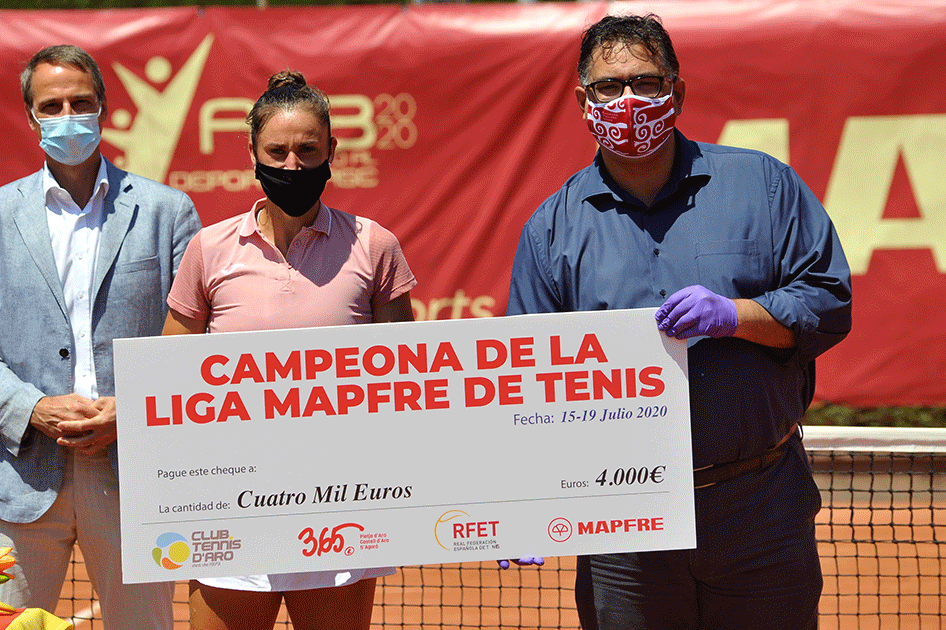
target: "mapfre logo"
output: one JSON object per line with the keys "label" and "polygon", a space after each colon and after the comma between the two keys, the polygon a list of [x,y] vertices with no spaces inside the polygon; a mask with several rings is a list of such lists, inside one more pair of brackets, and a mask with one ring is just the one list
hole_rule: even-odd
{"label": "mapfre logo", "polygon": [[481,520],[473,518],[467,512],[460,510],[450,510],[440,515],[435,524],[435,538],[441,547],[449,551],[467,551],[491,549],[499,549],[498,537],[500,520]]}
{"label": "mapfre logo", "polygon": [[578,535],[631,533],[632,532],[653,532],[665,530],[664,517],[654,517],[652,518],[632,518],[578,522]]}
{"label": "mapfre logo", "polygon": [[573,527],[569,520],[563,517],[559,517],[552,520],[549,524],[548,529],[548,533],[551,540],[561,543],[567,541],[571,536],[573,532]]}

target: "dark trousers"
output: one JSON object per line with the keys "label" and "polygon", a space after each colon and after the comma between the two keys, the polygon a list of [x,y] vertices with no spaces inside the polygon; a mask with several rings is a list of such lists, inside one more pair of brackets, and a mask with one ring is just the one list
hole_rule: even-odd
{"label": "dark trousers", "polygon": [[697,549],[581,556],[577,562],[576,601],[583,630],[680,629],[807,630],[817,628],[817,610],[823,583],[814,530],[814,519],[822,503],[799,438],[794,437],[782,458],[765,470],[752,472],[718,485],[696,491]]}

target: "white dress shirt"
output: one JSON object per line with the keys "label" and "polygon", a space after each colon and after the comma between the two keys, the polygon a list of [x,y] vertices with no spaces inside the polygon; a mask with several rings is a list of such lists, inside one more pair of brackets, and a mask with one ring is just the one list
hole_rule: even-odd
{"label": "white dress shirt", "polygon": [[86,205],[80,209],[65,189],[61,188],[49,170],[48,165],[44,165],[44,186],[47,216],[52,248],[64,295],[73,336],[73,352],[72,357],[74,378],[73,391],[94,401],[98,396],[94,365],[91,323],[94,296],[92,294],[101,230],[103,222],[103,203],[108,190],[108,181],[104,157],[100,165],[92,197]]}

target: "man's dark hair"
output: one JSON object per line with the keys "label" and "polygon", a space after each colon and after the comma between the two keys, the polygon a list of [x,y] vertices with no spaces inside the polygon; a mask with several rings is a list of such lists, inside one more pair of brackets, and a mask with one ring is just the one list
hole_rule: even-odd
{"label": "man's dark hair", "polygon": [[23,99],[28,109],[32,108],[33,104],[32,83],[35,68],[43,62],[54,66],[70,66],[80,69],[91,76],[94,90],[103,111],[107,111],[107,105],[104,82],[98,65],[90,55],[78,46],[70,45],[53,45],[45,48],[34,54],[21,74],[21,90]]}
{"label": "man's dark hair", "polygon": [[616,48],[640,44],[653,56],[656,63],[674,76],[679,75],[679,64],[669,35],[663,26],[659,17],[653,14],[649,14],[642,16],[606,16],[584,32],[581,44],[578,71],[580,83],[585,86],[589,80],[588,74],[593,54],[600,48],[602,54],[605,58]]}

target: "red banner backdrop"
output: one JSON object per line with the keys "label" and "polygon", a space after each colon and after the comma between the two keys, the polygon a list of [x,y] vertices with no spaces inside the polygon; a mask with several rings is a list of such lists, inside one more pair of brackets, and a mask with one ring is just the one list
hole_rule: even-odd
{"label": "red banner backdrop", "polygon": [[595,148],[574,98],[580,31],[607,13],[651,11],[661,16],[674,39],[689,95],[678,126],[693,139],[762,149],[793,165],[822,200],[835,221],[855,275],[854,332],[819,361],[818,399],[860,405],[946,405],[946,316],[946,83],[946,0],[761,0],[740,2],[687,0],[666,2],[274,8],[0,12],[0,115],[6,135],[0,175],[5,183],[38,169],[44,156],[28,127],[17,76],[33,52],[52,43],[77,43],[101,64],[108,90],[109,117],[103,132],[103,153],[117,164],[190,193],[206,225],[245,210],[262,194],[252,175],[243,118],[275,70],[295,68],[330,95],[334,133],[341,140],[325,202],[376,219],[397,234],[420,284],[413,294],[417,319],[498,316],[504,312],[512,258],[521,226],[538,204],[592,158]]}

